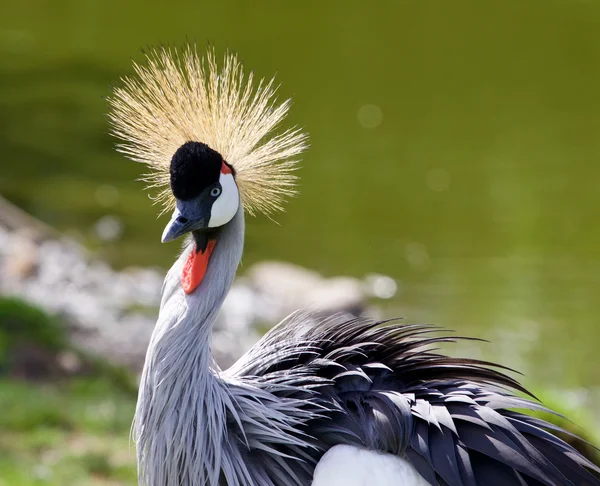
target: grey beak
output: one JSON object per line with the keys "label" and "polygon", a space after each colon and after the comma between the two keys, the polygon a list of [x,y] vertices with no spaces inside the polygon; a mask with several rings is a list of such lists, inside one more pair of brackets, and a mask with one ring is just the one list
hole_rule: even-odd
{"label": "grey beak", "polygon": [[188,205],[178,202],[178,207],[175,209],[171,219],[164,229],[161,240],[163,243],[171,241],[181,236],[194,230],[205,228],[206,217],[206,213],[202,215],[198,214],[199,212],[192,207],[187,207]]}
{"label": "grey beak", "polygon": [[175,209],[171,219],[164,229],[161,239],[161,243],[169,242],[186,233],[186,227],[188,223],[187,219],[183,217],[179,210]]}

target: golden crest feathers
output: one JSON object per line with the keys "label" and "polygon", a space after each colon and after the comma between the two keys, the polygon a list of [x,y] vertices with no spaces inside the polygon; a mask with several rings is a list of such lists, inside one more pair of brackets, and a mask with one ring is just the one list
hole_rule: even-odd
{"label": "golden crest feathers", "polygon": [[131,159],[148,165],[151,170],[144,179],[150,187],[160,189],[156,199],[163,203],[165,210],[174,207],[174,199],[169,186],[169,171],[171,158],[177,149],[187,141],[203,142],[221,154],[235,169],[237,182],[245,209],[251,214],[258,212],[271,213],[282,208],[283,198],[294,194],[296,157],[306,148],[307,136],[296,127],[268,137],[286,116],[290,106],[290,99],[277,104],[275,80],[255,82],[253,74],[245,75],[243,66],[234,54],[226,53],[221,70],[217,64],[214,51],[210,50],[204,59],[199,56],[194,46],[189,45],[182,50],[162,48],[147,53],[145,65],[134,63],[135,76],[124,78],[122,87],[115,88],[110,100],[111,110],[109,114],[113,134],[123,141],[117,149]]}

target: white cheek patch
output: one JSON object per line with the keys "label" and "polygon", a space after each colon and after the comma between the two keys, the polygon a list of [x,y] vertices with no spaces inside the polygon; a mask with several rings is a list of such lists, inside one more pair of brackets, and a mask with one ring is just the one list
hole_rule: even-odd
{"label": "white cheek patch", "polygon": [[209,222],[208,227],[219,227],[229,222],[235,215],[239,207],[240,199],[238,189],[233,176],[231,173],[225,174],[221,172],[219,181],[222,187],[222,191],[220,195],[215,201],[212,206],[211,215]]}

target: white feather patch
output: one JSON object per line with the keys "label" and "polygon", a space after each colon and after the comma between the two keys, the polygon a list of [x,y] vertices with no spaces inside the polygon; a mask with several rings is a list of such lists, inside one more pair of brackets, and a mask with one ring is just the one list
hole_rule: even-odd
{"label": "white feather patch", "polygon": [[231,173],[227,174],[221,173],[219,181],[222,187],[222,191],[220,195],[212,205],[211,216],[208,226],[212,228],[221,226],[229,222],[235,215],[239,206],[240,198],[238,188],[233,176]]}
{"label": "white feather patch", "polygon": [[333,447],[324,455],[316,466],[312,486],[430,486],[428,482],[423,479],[409,462],[402,458],[394,455],[363,449],[348,445],[338,445]]}

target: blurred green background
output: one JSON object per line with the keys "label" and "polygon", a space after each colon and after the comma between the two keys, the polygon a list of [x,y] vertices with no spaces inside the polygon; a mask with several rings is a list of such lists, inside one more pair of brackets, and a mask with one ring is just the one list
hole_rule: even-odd
{"label": "blurred green background", "polygon": [[[237,52],[260,77],[277,74],[282,96],[295,99],[289,123],[302,125],[311,135],[311,147],[302,162],[300,195],[274,223],[265,218],[249,219],[244,266],[264,258],[291,261],[330,275],[381,272],[399,281],[399,295],[386,307],[386,313],[443,325],[463,334],[489,339],[492,343],[455,346],[453,352],[496,360],[524,372],[524,385],[590,417],[587,426],[595,429],[600,423],[600,226],[598,222],[600,165],[600,2],[591,0],[465,0],[293,2],[67,1],[3,2],[0,8],[0,193],[49,224],[80,239],[115,266],[148,265],[168,268],[178,247],[158,242],[167,217],[159,218],[140,182],[134,182],[143,169],[114,153],[105,115],[110,86],[131,72],[131,58],[141,60],[140,48],[161,43],[180,45],[188,39]],[[87,468],[76,481],[32,475],[1,484],[88,484],[128,484],[126,479]],[[98,237],[99,221],[115,229],[111,242]],[[126,444],[127,424],[114,434]],[[10,388],[13,397],[29,398]]]}

